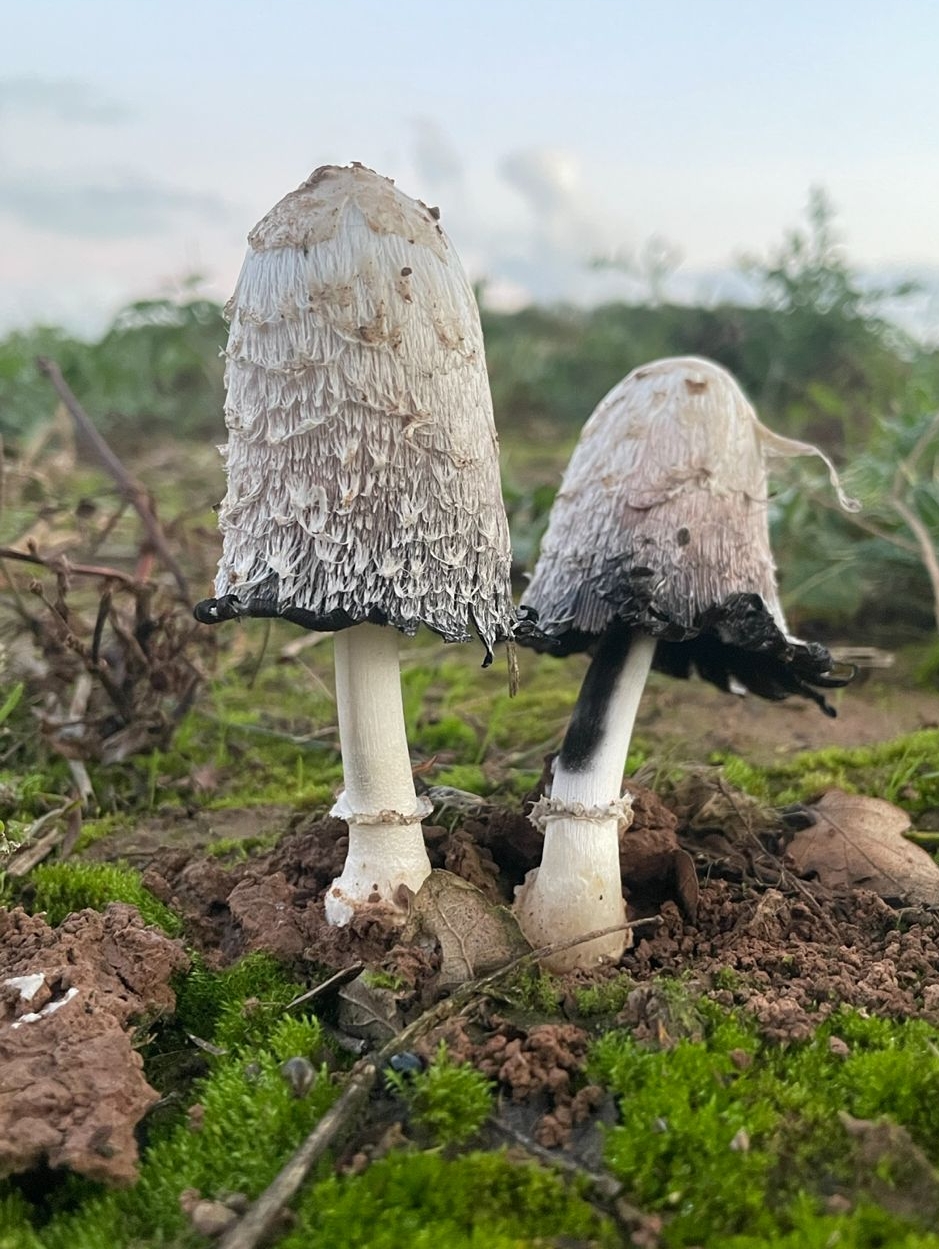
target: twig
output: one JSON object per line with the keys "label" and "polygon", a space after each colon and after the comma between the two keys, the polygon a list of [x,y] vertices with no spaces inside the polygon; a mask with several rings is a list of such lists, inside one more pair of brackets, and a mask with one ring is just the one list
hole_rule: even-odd
{"label": "twig", "polygon": [[894,509],[915,536],[920,557],[929,578],[934,598],[934,611],[937,629],[939,631],[939,560],[929,531],[917,514],[898,496],[892,496],[890,502]]}
{"label": "twig", "polygon": [[609,1173],[593,1171],[573,1157],[548,1149],[500,1119],[495,1119],[492,1124],[493,1130],[542,1165],[582,1184],[587,1200],[611,1216],[625,1230],[631,1232],[653,1223],[656,1217],[646,1214],[623,1198],[624,1184]]}
{"label": "twig", "polygon": [[274,1180],[245,1214],[218,1243],[220,1249],[254,1249],[259,1243],[268,1243],[283,1211],[299,1191],[316,1162],[351,1125],[366,1102],[377,1079],[378,1067],[374,1061],[366,1061],[354,1071],[346,1089],[303,1142]]}
{"label": "twig", "polygon": [[367,1101],[380,1070],[394,1054],[406,1049],[412,1042],[442,1022],[465,1009],[473,1000],[486,994],[500,979],[523,966],[590,941],[636,927],[662,924],[659,916],[648,918],[594,931],[577,938],[556,943],[530,951],[493,972],[460,987],[448,998],[431,1007],[384,1045],[373,1057],[354,1069],[345,1090],[291,1157],[269,1186],[219,1242],[219,1249],[254,1249],[261,1243],[269,1243],[283,1211],[297,1194],[318,1159],[351,1129],[358,1114]]}
{"label": "twig", "polygon": [[342,969],[319,984],[290,1001],[284,1009],[289,1010],[327,995],[359,975],[365,968],[365,963],[356,963]]}
{"label": "twig", "polygon": [[147,491],[129,473],[90,419],[65,381],[57,364],[51,359],[40,357],[36,361],[39,371],[47,377],[72,418],[80,434],[105,469],[115,481],[121,494],[135,509],[143,522],[151,544],[172,574],[183,599],[189,604],[189,592],[186,578],[169,547],[151,506]]}
{"label": "twig", "polygon": [[108,566],[71,563],[65,555],[43,557],[36,551],[23,552],[12,547],[0,547],[0,560],[10,560],[32,564],[52,571],[59,575],[71,575],[88,576],[117,581],[128,586],[135,586],[139,584],[134,577],[122,571]]}
{"label": "twig", "polygon": [[12,877],[20,877],[26,875],[32,868],[45,859],[58,844],[64,840],[68,833],[68,826],[56,827],[37,840],[34,840],[38,834],[61,817],[70,813],[80,807],[80,800],[74,799],[63,806],[47,813],[35,820],[27,831],[24,839],[28,844],[11,858],[5,868],[6,874]]}

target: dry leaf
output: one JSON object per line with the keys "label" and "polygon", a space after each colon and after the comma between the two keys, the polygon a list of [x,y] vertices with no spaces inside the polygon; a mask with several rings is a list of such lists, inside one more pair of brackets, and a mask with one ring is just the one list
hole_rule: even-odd
{"label": "dry leaf", "polygon": [[413,941],[422,933],[434,936],[441,947],[441,966],[438,979],[438,990],[449,990],[469,980],[493,970],[528,952],[531,947],[522,935],[514,917],[508,909],[489,902],[477,887],[448,872],[435,869],[424,882],[412,901],[410,914],[403,936],[403,941]]}
{"label": "dry leaf", "polygon": [[398,1033],[405,1024],[399,1007],[401,995],[393,989],[373,983],[367,970],[340,988],[338,993],[339,1005],[338,1021],[341,1028],[350,1035],[383,1044]]}
{"label": "dry leaf", "polygon": [[863,888],[873,891],[888,901],[924,905],[939,905],[939,867],[929,854],[902,836],[911,824],[907,814],[885,800],[831,790],[810,808],[817,818],[814,826],[796,833],[788,847],[788,853],[800,874],[815,873],[823,884],[831,888]]}

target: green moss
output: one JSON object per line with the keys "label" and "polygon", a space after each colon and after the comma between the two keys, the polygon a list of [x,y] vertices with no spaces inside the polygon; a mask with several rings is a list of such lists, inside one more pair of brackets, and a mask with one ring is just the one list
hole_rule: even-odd
{"label": "green moss", "polygon": [[441,1043],[434,1060],[425,1070],[412,1074],[391,1071],[386,1072],[386,1082],[407,1105],[413,1122],[428,1132],[435,1144],[444,1145],[462,1144],[471,1139],[482,1127],[490,1115],[493,1104],[492,1084],[471,1065],[453,1063],[449,1058],[445,1044]]}
{"label": "green moss", "polygon": [[56,1212],[42,1228],[42,1249],[117,1249],[124,1246],[192,1243],[178,1199],[184,1188],[195,1187],[208,1197],[238,1191],[253,1199],[265,1188],[288,1156],[333,1101],[336,1091],[323,1068],[307,1096],[297,1099],[279,1071],[282,1062],[299,1054],[316,1054],[323,1041],[318,1021],[282,1018],[268,1030],[263,1049],[250,1044],[215,1060],[213,1073],[196,1088],[196,1099],[202,1108],[201,1125],[197,1131],[183,1118],[151,1140],[136,1187],[115,1192],[96,1192],[92,1186],[79,1211]]}
{"label": "green moss", "polygon": [[0,1249],[44,1249],[43,1242],[29,1224],[31,1212],[28,1202],[16,1191],[4,1193],[0,1192]]}
{"label": "green moss", "polygon": [[825,790],[833,787],[887,799],[914,813],[939,805],[939,768],[935,765],[939,754],[939,729],[925,729],[875,746],[849,749],[832,747],[819,751],[801,753],[763,767],[756,766],[736,756],[719,753],[711,756],[711,762],[721,764],[727,781],[765,801],[779,805],[812,799]]}
{"label": "green moss", "polygon": [[50,925],[56,926],[70,913],[86,908],[102,910],[112,901],[127,902],[137,907],[146,922],[157,925],[170,935],[178,935],[182,928],[181,920],[142,885],[139,873],[125,865],[70,862],[39,864],[28,877],[31,895],[30,910],[35,913],[45,912]]}
{"label": "green moss", "polygon": [[939,1235],[904,1227],[893,1217],[880,1208],[862,1200],[850,1213],[842,1215],[819,1215],[812,1202],[805,1202],[793,1212],[793,1230],[768,1240],[760,1235],[733,1235],[719,1241],[721,1249],[767,1249],[770,1245],[775,1249],[939,1249]]}
{"label": "green moss", "polygon": [[[806,1044],[785,1048],[759,1040],[750,1024],[702,1003],[707,1035],[703,1041],[683,1040],[666,1051],[643,1049],[628,1036],[609,1033],[593,1046],[593,1076],[609,1084],[621,1100],[621,1124],[608,1133],[606,1154],[609,1167],[625,1182],[641,1208],[661,1211],[668,1221],[662,1240],[665,1246],[788,1243],[782,1237],[813,1234],[791,1244],[825,1244],[821,1229],[847,1228],[839,1244],[892,1245],[912,1231],[902,1219],[879,1214],[875,1218],[862,1203],[841,1221],[824,1214],[823,1195],[834,1190],[853,1192],[856,1184],[855,1147],[838,1121],[839,1110],[861,1119],[887,1117],[904,1127],[935,1164],[939,1152],[939,1032],[921,1021],[898,1023],[845,1012],[834,1017]],[[896,1239],[872,1240],[865,1229],[886,1220]],[[833,1053],[828,1043],[835,1034],[851,1047],[846,1057]]]}
{"label": "green moss", "polygon": [[123,813],[114,813],[100,817],[82,820],[82,827],[73,849],[73,854],[81,854],[91,846],[105,839],[113,833],[128,828],[128,816]]}
{"label": "green moss", "polygon": [[273,848],[279,839],[279,830],[270,833],[238,838],[221,838],[206,846],[206,854],[214,858],[227,859],[231,862],[243,862],[253,854],[261,854]]}
{"label": "green moss", "polygon": [[453,751],[473,756],[477,754],[479,742],[477,731],[455,714],[444,714],[428,722],[420,725],[413,739],[413,744],[424,752]]}
{"label": "green moss", "polygon": [[257,952],[245,956],[230,967],[220,972],[209,972],[201,958],[194,957],[191,968],[177,988],[177,1021],[184,1030],[227,1050],[261,1044],[283,1015],[286,1005],[305,990],[306,986],[292,980],[278,962],[265,953]]}
{"label": "green moss", "polygon": [[574,987],[573,995],[579,1014],[586,1017],[597,1016],[613,1016],[623,1009],[630,993],[635,989],[636,983],[629,975],[621,974],[611,979],[591,985]]}
{"label": "green moss", "polygon": [[578,1194],[553,1174],[536,1166],[512,1164],[502,1153],[471,1153],[450,1161],[436,1153],[397,1153],[380,1160],[358,1178],[330,1177],[311,1188],[300,1200],[297,1228],[281,1242],[282,1249],[307,1249],[314,1242],[318,1249],[402,1249],[535,1249],[539,1246],[583,1245],[585,1249],[610,1249],[623,1243],[608,1221],[597,1214]]}
{"label": "green moss", "polygon": [[562,992],[559,982],[549,973],[534,967],[526,967],[502,985],[499,991],[512,1005],[521,1010],[532,1014],[552,1016],[557,1014],[560,1007]]}
{"label": "green moss", "polygon": [[475,764],[457,764],[446,767],[435,769],[431,779],[433,785],[448,786],[483,796],[491,792],[492,786],[486,778],[482,768]]}
{"label": "green moss", "polygon": [[387,989],[393,992],[399,992],[407,987],[405,979],[380,968],[367,969],[361,973],[361,982],[371,988]]}
{"label": "green moss", "polygon": [[744,978],[734,968],[720,968],[714,974],[712,978],[713,988],[720,990],[729,990],[733,991],[741,987]]}

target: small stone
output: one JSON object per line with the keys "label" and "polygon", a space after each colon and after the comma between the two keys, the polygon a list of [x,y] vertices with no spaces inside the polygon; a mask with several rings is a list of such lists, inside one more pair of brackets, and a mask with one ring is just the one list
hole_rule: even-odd
{"label": "small stone", "polygon": [[294,1056],[281,1064],[280,1073],[296,1098],[301,1099],[305,1097],[314,1083],[316,1076],[315,1068],[304,1056]]}
{"label": "small stone", "polygon": [[824,1202],[824,1208],[826,1213],[832,1215],[840,1215],[849,1213],[852,1208],[852,1202],[844,1195],[839,1193],[835,1193],[828,1196]]}
{"label": "small stone", "polygon": [[831,1035],[828,1040],[829,1051],[834,1055],[840,1057],[847,1057],[850,1053],[850,1046],[841,1038],[835,1035]]}
{"label": "small stone", "polygon": [[749,1134],[745,1128],[741,1127],[734,1136],[730,1142],[729,1147],[731,1151],[738,1152],[749,1152],[750,1146],[750,1139]]}
{"label": "small stone", "polygon": [[729,1052],[730,1061],[737,1070],[746,1070],[752,1065],[753,1057],[751,1053],[742,1049],[736,1048]]}
{"label": "small stone", "polygon": [[216,1238],[228,1230],[237,1219],[238,1215],[222,1202],[205,1199],[195,1202],[189,1214],[189,1218],[194,1230],[205,1237]]}

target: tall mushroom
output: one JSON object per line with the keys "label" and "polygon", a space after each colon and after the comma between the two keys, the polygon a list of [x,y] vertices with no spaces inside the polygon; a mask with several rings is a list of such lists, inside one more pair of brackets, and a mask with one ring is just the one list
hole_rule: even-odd
{"label": "tall mushroom", "polygon": [[431,804],[415,794],[403,720],[397,638],[426,625],[448,641],[467,641],[475,629],[491,661],[493,643],[510,637],[515,618],[509,581],[510,545],[499,479],[498,452],[478,309],[470,284],[434,209],[403,195],[391,181],[357,164],[321,167],[270,211],[249,235],[249,250],[231,302],[226,374],[227,490],[218,518],[224,541],[213,598],[196,606],[196,617],[207,624],[247,616],[281,617],[310,629],[335,631],[336,692],[345,788],[332,812],[349,823],[349,848],[344,870],[328,892],[325,908],[331,923],[346,924],[358,908],[376,903],[393,912],[400,885],[416,890],[430,870],[420,825]]}
{"label": "tall mushroom", "polygon": [[[857,504],[842,493],[833,465],[815,446],[781,437],[764,427],[732,376],[706,359],[667,358],[634,370],[602,400],[587,423],[564,476],[523,605],[537,612],[538,630],[519,640],[559,656],[587,649],[593,656],[558,757],[550,794],[537,803],[531,817],[545,833],[542,863],[519,890],[515,908],[523,931],[536,946],[622,923],[625,914],[619,868],[618,830],[631,820],[631,798],[620,791],[635,716],[650,666],[686,678],[693,669],[720,688],[779,700],[796,693],[814,700],[827,715],[835,714],[818,690],[843,685],[851,676],[836,676],[826,648],[790,637],[779,601],[768,529],[767,459],[814,454],[824,459],[843,508],[856,511]],[[617,933],[559,955],[552,965],[560,970],[620,957],[626,938]]]}

